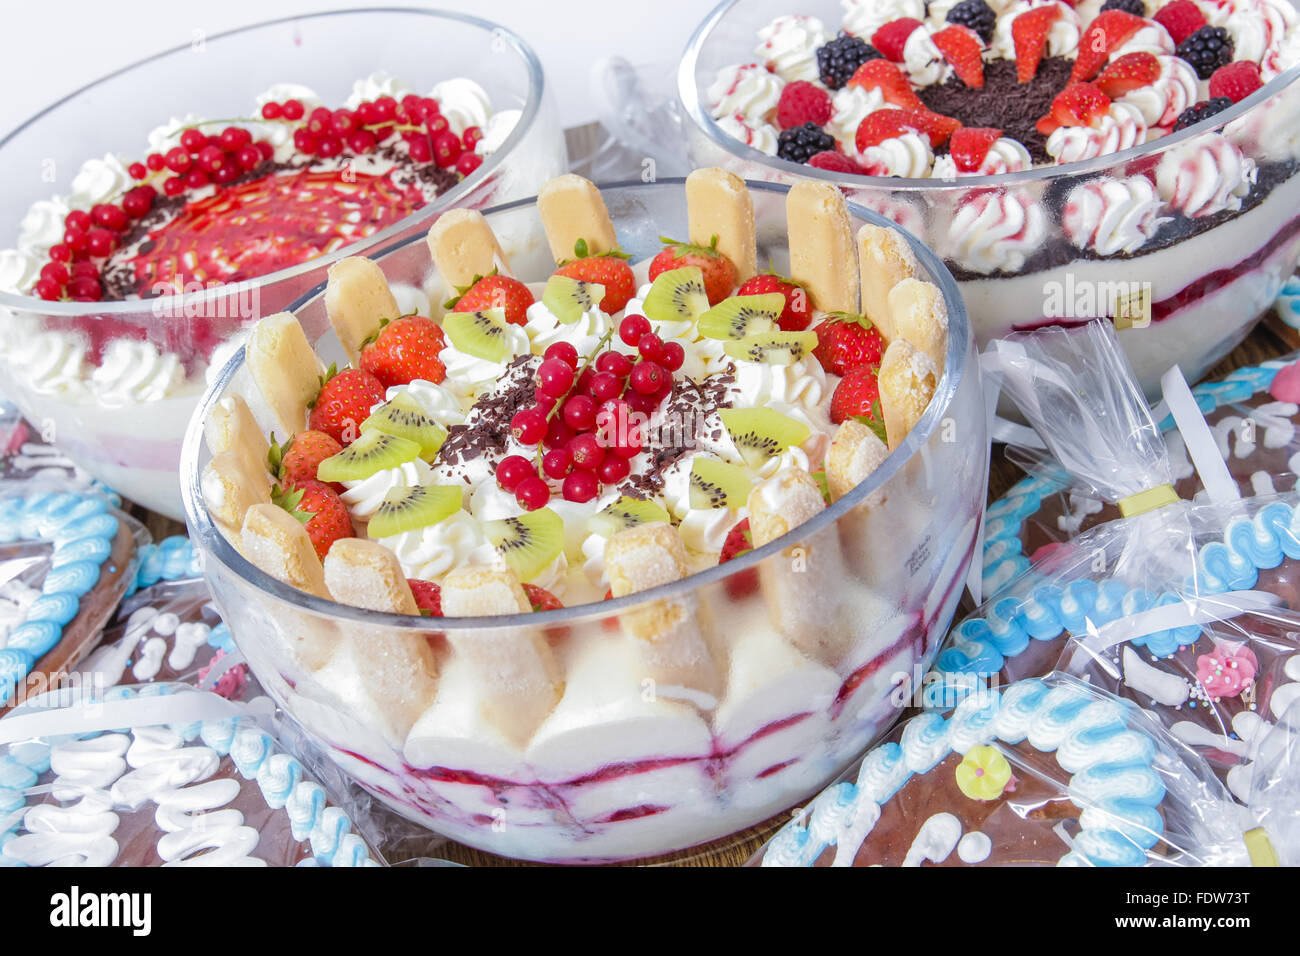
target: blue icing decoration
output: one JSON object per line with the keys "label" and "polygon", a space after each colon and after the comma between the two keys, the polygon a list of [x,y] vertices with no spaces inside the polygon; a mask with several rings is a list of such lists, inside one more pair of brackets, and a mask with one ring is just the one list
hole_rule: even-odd
{"label": "blue icing decoration", "polygon": [[236,730],[230,746],[229,755],[239,771],[246,778],[254,778],[262,765],[272,751],[272,742],[270,736],[252,724],[242,724]]}
{"label": "blue icing decoration", "polygon": [[326,804],[324,788],[312,781],[303,781],[293,788],[286,801],[285,808],[290,820],[292,836],[299,841],[303,841],[309,838]]}
{"label": "blue icing decoration", "polygon": [[78,561],[49,570],[42,585],[42,591],[47,594],[65,592],[79,596],[83,596],[93,589],[100,576],[100,564],[87,561]]}
{"label": "blue icing decoration", "polygon": [[320,863],[329,866],[343,838],[351,829],[351,823],[346,814],[339,808],[331,806],[325,808],[310,836],[310,842],[313,854]]}
{"label": "blue icing decoration", "polygon": [[62,626],[52,621],[29,621],[18,626],[9,636],[7,646],[12,649],[26,651],[35,660],[43,656],[57,644],[61,636]]}
{"label": "blue icing decoration", "polygon": [[71,541],[55,552],[52,557],[52,566],[57,568],[69,563],[81,561],[92,562],[97,566],[103,563],[110,555],[112,550],[112,541],[101,537],[88,537]]}
{"label": "blue icing decoration", "polygon": [[269,807],[276,809],[282,808],[293,789],[303,776],[303,769],[300,763],[288,755],[276,753],[263,763],[256,773],[256,780]]}
{"label": "blue icing decoration", "polygon": [[226,718],[224,719],[204,722],[200,734],[201,738],[205,744],[219,754],[224,756],[228,754],[235,734],[237,722],[236,718]]}
{"label": "blue icing decoration", "polygon": [[110,513],[100,513],[71,522],[61,527],[54,539],[56,547],[61,547],[66,543],[84,537],[98,536],[111,539],[116,536],[119,525],[118,519]]}
{"label": "blue icing decoration", "polygon": [[330,862],[331,867],[344,867],[349,868],[362,867],[372,862],[369,857],[368,849],[362,839],[356,833],[347,833],[341,841]]}
{"label": "blue icing decoration", "polygon": [[139,551],[139,569],[130,591],[151,586],[162,580],[174,580],[201,575],[197,554],[188,538],[183,535],[174,535],[156,544],[147,545]]}
{"label": "blue icing decoration", "polygon": [[0,705],[9,703],[16,691],[18,683],[24,679],[29,672],[34,662],[32,655],[21,649],[7,647],[0,650]]}
{"label": "blue icing decoration", "polygon": [[1155,846],[1164,830],[1163,817],[1156,809],[1141,802],[1120,798],[1103,801],[1096,806],[1087,808],[1084,813],[1097,818],[1103,825],[1096,828],[1113,830],[1145,851]]}
{"label": "blue icing decoration", "polygon": [[33,740],[12,744],[9,749],[9,758],[17,761],[28,767],[37,774],[44,773],[50,769],[50,745],[43,740]]}
{"label": "blue icing decoration", "polygon": [[940,762],[949,751],[949,729],[945,720],[936,713],[926,712],[909,721],[905,727],[901,740],[903,754],[908,767],[913,773],[927,772]]}
{"label": "blue icing decoration", "polygon": [[1099,867],[1131,867],[1142,866],[1146,861],[1145,851],[1116,830],[1085,830],[1074,839],[1075,851],[1087,857],[1090,862]]}
{"label": "blue icing decoration", "polygon": [[235,646],[229,628],[223,621],[210,630],[207,641],[209,645],[226,653],[234,652]]}
{"label": "blue icing decoration", "polygon": [[1284,285],[1275,303],[1275,308],[1283,322],[1293,328],[1300,329],[1300,278],[1292,276]]}
{"label": "blue icing decoration", "polygon": [[12,790],[23,790],[34,785],[39,777],[31,768],[7,755],[0,757],[0,788]]}
{"label": "blue icing decoration", "polygon": [[36,598],[28,608],[26,619],[28,622],[37,621],[49,621],[64,626],[77,616],[79,608],[79,597],[67,592],[60,592],[52,594],[43,594]]}
{"label": "blue icing decoration", "polygon": [[1070,780],[1069,789],[1071,797],[1077,805],[1096,804],[1108,799],[1124,797],[1155,806],[1162,800],[1165,793],[1165,787],[1161,779],[1148,764],[1132,763],[1107,763],[1094,766],[1075,774]]}

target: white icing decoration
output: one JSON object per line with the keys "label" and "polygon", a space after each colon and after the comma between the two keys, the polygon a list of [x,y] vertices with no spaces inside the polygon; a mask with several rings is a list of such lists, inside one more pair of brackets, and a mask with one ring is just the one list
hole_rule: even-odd
{"label": "white icing decoration", "polygon": [[1165,672],[1147,663],[1130,646],[1124,645],[1122,656],[1124,672],[1124,683],[1139,693],[1149,697],[1157,703],[1177,708],[1186,701],[1190,693],[1190,686],[1187,681],[1177,675]]}
{"label": "white icing decoration", "polygon": [[957,852],[959,859],[968,864],[974,864],[982,862],[988,858],[991,853],[992,847],[991,839],[984,833],[979,831],[972,831],[963,836],[957,846]]}
{"label": "white icing decoration", "polygon": [[925,860],[940,864],[954,851],[961,837],[962,829],[960,821],[952,814],[944,812],[935,814],[925,821],[908,851],[902,865],[906,867],[919,867]]}

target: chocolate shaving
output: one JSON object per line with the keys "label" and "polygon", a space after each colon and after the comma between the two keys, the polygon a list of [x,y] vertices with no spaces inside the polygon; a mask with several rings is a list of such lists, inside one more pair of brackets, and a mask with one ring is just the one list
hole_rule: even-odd
{"label": "chocolate shaving", "polygon": [[[698,383],[686,378],[676,381],[673,389],[662,410],[662,417],[665,422],[689,423],[698,430],[711,414],[722,408],[732,407],[729,392],[735,381],[734,366],[729,366],[728,370],[707,376]],[[661,430],[658,436],[678,437],[684,440],[647,448],[645,453],[649,456],[648,467],[643,471],[630,477],[619,490],[623,494],[635,498],[647,498],[661,491],[664,485],[664,473],[679,460],[698,449],[700,432],[696,429],[688,438],[670,430]],[[721,437],[721,429],[713,428],[708,436],[715,441]]]}
{"label": "chocolate shaving", "polygon": [[529,353],[516,357],[507,367],[498,385],[478,398],[470,410],[465,424],[451,426],[434,464],[450,466],[464,463],[486,455],[502,456],[510,441],[510,424],[515,413],[535,403],[535,372],[542,359]]}

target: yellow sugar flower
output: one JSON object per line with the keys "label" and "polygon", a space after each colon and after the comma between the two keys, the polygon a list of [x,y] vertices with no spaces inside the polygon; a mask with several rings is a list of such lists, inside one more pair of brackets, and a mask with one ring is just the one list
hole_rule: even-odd
{"label": "yellow sugar flower", "polygon": [[1006,758],[993,747],[980,745],[970,749],[955,770],[956,781],[963,794],[974,800],[993,800],[1000,796],[1012,777],[1012,769]]}

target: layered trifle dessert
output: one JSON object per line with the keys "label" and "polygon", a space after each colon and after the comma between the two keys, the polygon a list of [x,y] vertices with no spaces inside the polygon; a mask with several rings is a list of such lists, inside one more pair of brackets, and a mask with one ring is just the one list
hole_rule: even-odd
{"label": "layered trifle dessert", "polygon": [[[409,816],[470,844],[531,859],[608,860],[664,852],[730,833],[796,801],[845,763],[895,712],[889,689],[933,652],[930,635],[950,618],[972,552],[982,481],[978,412],[949,410],[964,437],[943,442],[931,406],[962,368],[964,347],[950,348],[949,311],[961,305],[941,292],[901,232],[875,223],[856,224],[836,187],[812,183],[756,196],[733,174],[705,168],[680,183],[649,187],[685,196],[686,231],[648,252],[626,253],[601,191],[575,175],[548,182],[531,208],[501,214],[513,229],[521,212],[541,217],[541,236],[506,238],[472,210],[445,214],[428,234],[431,298],[445,309],[403,314],[380,265],[350,258],[333,265],[323,301],[335,334],[330,354],[317,355],[294,314],[268,316],[252,331],[243,368],[205,402],[205,461],[192,486],[200,536],[243,567],[207,563],[213,593],[258,678],[361,782]],[[542,242],[554,264],[530,283],[512,270],[512,252]],[[760,249],[777,258],[781,271],[759,271]]]}
{"label": "layered trifle dessert", "polygon": [[[756,33],[749,57],[710,71],[704,65],[732,56],[709,31],[724,34],[716,18],[698,33],[684,68],[683,94],[696,97],[696,158],[716,161],[708,146],[767,169],[768,178],[805,175],[844,182],[853,197],[918,233],[943,254],[959,281],[981,341],[1044,323],[1119,316],[1127,352],[1148,389],[1174,357],[1194,379],[1233,345],[1268,307],[1300,255],[1295,92],[1289,83],[1300,59],[1300,20],[1289,0],[1089,0],[1076,4],[1052,0],[845,0],[839,12],[826,2],[776,16]],[[727,13],[754,19],[769,5],[741,2]]]}

